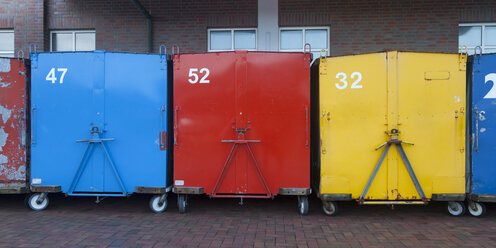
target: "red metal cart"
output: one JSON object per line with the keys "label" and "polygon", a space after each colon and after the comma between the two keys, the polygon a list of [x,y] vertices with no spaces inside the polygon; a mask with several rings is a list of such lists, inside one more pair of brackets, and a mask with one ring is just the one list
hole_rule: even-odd
{"label": "red metal cart", "polygon": [[26,152],[27,148],[26,144],[26,115],[30,112],[26,110],[27,81],[29,69],[28,61],[23,59],[11,58],[0,58],[0,157],[0,194],[13,194],[26,193],[28,188],[26,175],[28,173]]}
{"label": "red metal cart", "polygon": [[212,197],[259,198],[271,198],[277,195],[298,195],[299,210],[302,215],[308,212],[308,196],[311,192],[310,185],[310,67],[311,57],[310,53],[287,53],[234,51],[198,54],[174,54],[174,192],[178,194],[178,206],[181,213],[186,211],[187,194],[206,194]]}

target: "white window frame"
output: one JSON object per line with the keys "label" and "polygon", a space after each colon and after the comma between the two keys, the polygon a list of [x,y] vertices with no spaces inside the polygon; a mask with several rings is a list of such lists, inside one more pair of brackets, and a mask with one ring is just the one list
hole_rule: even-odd
{"label": "white window frame", "polygon": [[14,34],[14,50],[10,51],[6,50],[0,50],[0,57],[15,57],[15,30],[13,29],[0,29],[0,33],[10,33]]}
{"label": "white window frame", "polygon": [[[208,47],[207,51],[210,52],[232,51],[236,50],[240,50],[257,51],[258,47],[258,35],[257,28],[210,28],[212,29],[208,29],[208,35],[207,39],[208,39],[207,45]],[[231,49],[227,50],[216,50],[210,49],[211,45],[211,31],[231,31]],[[253,49],[234,49],[234,32],[236,31],[255,31],[255,48]]]}
{"label": "white window frame", "polygon": [[[326,29],[327,31],[327,35],[326,39],[328,40],[326,42],[327,46],[325,50],[326,52],[325,56],[326,55],[327,57],[330,53],[330,27],[323,26],[321,27],[315,27],[311,26],[313,27],[283,27],[279,28],[279,51],[292,52],[303,52],[305,48],[306,40],[306,30],[317,30]],[[302,49],[281,49],[281,40],[282,42],[281,35],[282,31],[287,31],[290,30],[302,30]],[[315,49],[311,48],[310,52],[320,52],[323,50],[321,49]]]}
{"label": "white window frame", "polygon": [[[485,49],[488,48],[492,49],[496,49],[496,45],[485,45],[485,30],[486,26],[492,26],[496,27],[496,23],[461,23],[460,22],[459,27],[468,27],[481,26],[481,45],[482,53],[485,53]],[[460,51],[462,50],[464,45],[462,44],[458,44],[459,49]],[[467,45],[467,48],[470,52],[471,48],[473,52],[475,48],[476,47],[468,47]],[[458,38],[459,40],[459,36],[458,34]]]}
{"label": "white window frame", "polygon": [[94,30],[54,30],[50,31],[50,51],[53,52],[64,52],[62,51],[53,51],[53,34],[72,34],[72,50],[70,51],[76,51],[76,34],[85,33],[94,33],[95,35],[95,51],[96,49],[96,31]]}

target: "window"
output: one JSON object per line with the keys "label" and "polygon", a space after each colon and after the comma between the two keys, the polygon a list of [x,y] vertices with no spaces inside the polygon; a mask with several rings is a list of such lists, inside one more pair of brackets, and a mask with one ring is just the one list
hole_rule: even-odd
{"label": "window", "polygon": [[95,31],[87,30],[82,30],[80,31],[51,31],[50,36],[50,43],[51,51],[90,51],[95,50]]}
{"label": "window", "polygon": [[256,41],[256,29],[208,29],[208,51],[222,51],[245,50],[257,50]]}
{"label": "window", "polygon": [[329,52],[329,27],[296,27],[294,28],[280,28],[279,47],[279,51],[304,51],[304,47],[306,43],[309,43],[311,47],[311,51],[314,59],[319,58],[322,50],[325,49],[328,56]]}
{"label": "window", "polygon": [[12,30],[0,30],[0,57],[14,57],[14,31]]}
{"label": "window", "polygon": [[462,49],[465,45],[468,49],[468,54],[474,54],[476,46],[480,46],[482,50],[482,53],[496,53],[496,23],[485,23],[480,24],[459,24],[459,48]]}

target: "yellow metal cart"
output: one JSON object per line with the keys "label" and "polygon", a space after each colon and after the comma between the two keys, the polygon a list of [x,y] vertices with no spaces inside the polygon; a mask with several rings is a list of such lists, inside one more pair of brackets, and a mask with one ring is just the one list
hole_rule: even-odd
{"label": "yellow metal cart", "polygon": [[448,212],[456,217],[466,212],[463,202],[465,194],[466,54],[450,54],[389,51],[369,54],[322,58],[313,65],[312,70],[313,117],[312,124],[313,147],[312,160],[312,177],[315,190],[322,201],[324,213],[335,216],[337,209],[336,201],[355,200],[362,204],[426,204],[430,201],[446,201]]}

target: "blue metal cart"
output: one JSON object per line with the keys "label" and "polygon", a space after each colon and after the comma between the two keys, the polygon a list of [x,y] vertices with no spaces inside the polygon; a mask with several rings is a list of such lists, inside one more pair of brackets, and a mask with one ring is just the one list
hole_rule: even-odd
{"label": "blue metal cart", "polygon": [[469,97],[471,97],[471,143],[470,166],[467,185],[468,189],[468,209],[471,215],[476,216],[483,216],[486,210],[483,202],[496,202],[496,158],[495,160],[496,149],[496,54],[477,54],[469,58],[468,69]]}
{"label": "blue metal cart", "polygon": [[[115,196],[127,196],[134,193],[154,194],[150,202],[151,209],[155,212],[163,212],[167,206],[167,196],[172,180],[171,165],[167,160],[167,141],[168,121],[167,108],[168,62],[165,53],[155,54],[147,54],[96,51],[82,52],[32,53],[31,107],[31,191],[35,192],[26,201],[33,210],[44,210],[48,205],[48,193],[60,192],[70,196],[96,196],[98,203],[102,197]],[[162,45],[161,50],[166,51]]]}

